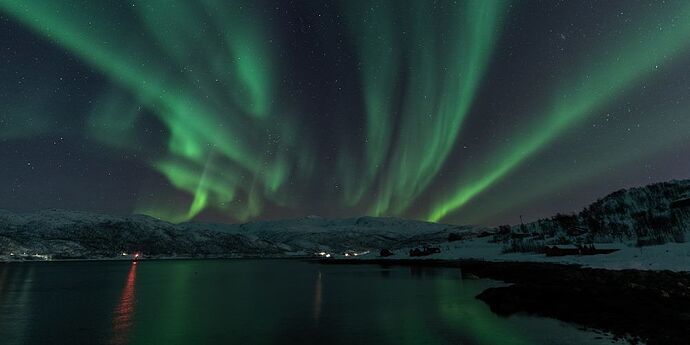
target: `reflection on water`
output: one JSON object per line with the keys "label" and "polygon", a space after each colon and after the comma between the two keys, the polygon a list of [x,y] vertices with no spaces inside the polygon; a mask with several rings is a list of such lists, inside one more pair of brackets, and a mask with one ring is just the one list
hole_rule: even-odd
{"label": "reflection on water", "polygon": [[7,344],[231,344],[438,344],[603,344],[612,342],[610,338],[594,339],[596,335],[553,320],[526,316],[498,317],[482,302],[474,297],[484,289],[500,283],[482,280],[462,280],[458,269],[363,266],[326,266],[295,261],[265,260],[235,260],[181,261],[106,262],[0,264],[0,344]]}
{"label": "reflection on water", "polygon": [[136,301],[135,298],[135,289],[137,262],[135,261],[132,263],[118,304],[114,311],[113,322],[113,336],[110,343],[119,345],[128,343],[127,342],[130,330],[133,324],[133,319]]}
{"label": "reflection on water", "polygon": [[[2,339],[2,344],[20,344],[24,343],[25,337],[29,322],[30,299],[31,295],[30,293],[33,273],[33,267],[25,267],[17,270],[9,269],[8,265],[0,265],[0,339]],[[10,327],[3,327],[3,325],[13,325]]]}
{"label": "reflection on water", "polygon": [[440,316],[447,327],[457,327],[461,329],[463,334],[471,334],[474,339],[479,343],[486,344],[511,344],[515,345],[530,344],[526,339],[513,324],[507,324],[499,322],[495,322],[496,318],[483,304],[468,300],[466,295],[462,298],[457,298],[464,295],[458,292],[461,286],[445,280],[437,280],[435,285],[438,298],[437,308]]}
{"label": "reflection on water", "polygon": [[321,314],[322,300],[322,275],[320,271],[319,270],[316,280],[314,296],[314,319],[318,322],[320,318]]}

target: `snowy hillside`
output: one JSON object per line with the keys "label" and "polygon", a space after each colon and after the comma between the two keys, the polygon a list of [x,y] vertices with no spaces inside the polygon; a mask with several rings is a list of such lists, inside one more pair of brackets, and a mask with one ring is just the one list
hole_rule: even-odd
{"label": "snowy hillside", "polygon": [[[662,183],[615,192],[601,199],[574,215],[559,215],[527,224],[489,228],[450,225],[392,218],[365,217],[342,219],[331,219],[314,216],[287,220],[250,222],[245,224],[184,223],[176,225],[147,216],[139,215],[123,217],[59,210],[47,210],[24,214],[0,210],[0,258],[8,259],[14,253],[70,258],[114,257],[123,253],[142,252],[149,256],[266,256],[309,255],[322,252],[336,255],[351,251],[361,253],[369,251],[377,255],[381,249],[393,250],[395,257],[406,256],[412,248],[439,247],[443,258],[494,257],[498,254],[517,253],[535,253],[543,256],[546,248],[558,245],[580,246],[594,244],[599,248],[614,246],[620,249],[671,243],[683,243],[690,228],[690,180]],[[633,260],[639,251],[630,250]],[[466,245],[481,243],[479,247]],[[627,260],[627,256],[618,259]]]}
{"label": "snowy hillside", "polygon": [[690,179],[653,184],[648,186],[616,191],[590,205],[577,214],[558,214],[549,218],[522,225],[502,226],[497,229],[494,241],[507,245],[509,251],[535,251],[547,245],[601,243],[632,243],[637,246],[643,246],[670,243],[682,243],[688,240],[687,236],[690,229]]}
{"label": "snowy hillside", "polygon": [[261,239],[293,251],[327,251],[340,252],[348,250],[377,250],[381,248],[389,248],[394,249],[422,243],[432,244],[446,241],[450,233],[473,233],[481,229],[475,227],[440,224],[394,218],[363,217],[344,219],[330,219],[313,216],[303,218],[273,221],[261,221],[232,225],[193,223],[179,224],[182,228],[190,230],[210,230],[242,235],[252,238]]}
{"label": "snowy hillside", "polygon": [[[617,191],[595,202],[577,214],[567,215],[558,214],[553,217],[521,225],[503,225],[480,236],[466,236],[455,241],[439,244],[440,252],[423,256],[423,259],[450,260],[469,260],[567,263],[599,268],[690,271],[690,180],[653,184],[648,186]],[[409,252],[414,246],[394,251],[386,259],[411,259]],[[589,255],[581,254],[589,246],[608,253]],[[375,258],[375,253],[357,258],[365,260]]]}
{"label": "snowy hillside", "polygon": [[421,257],[410,257],[408,253],[410,248],[404,248],[393,251],[391,256],[384,258],[379,257],[377,253],[370,253],[352,259],[367,260],[375,259],[400,260],[412,259],[421,260],[473,260],[503,262],[532,262],[582,265],[586,267],[620,270],[628,269],[647,270],[690,271],[690,242],[678,243],[670,243],[640,247],[636,246],[632,243],[597,244],[597,248],[613,248],[618,250],[610,254],[586,255],[547,256],[542,253],[534,252],[506,252],[504,246],[491,241],[491,238],[484,237],[446,243],[438,245],[442,252]]}
{"label": "snowy hillside", "polygon": [[58,258],[73,258],[116,257],[122,253],[142,252],[149,256],[260,256],[307,255],[322,251],[333,252],[377,250],[381,248],[398,248],[420,243],[436,243],[446,241],[449,232],[472,231],[472,227],[463,227],[390,218],[365,217],[339,220],[311,217],[289,220],[255,222],[244,224],[185,223],[176,225],[143,215],[120,217],[97,214],[59,210],[48,210],[23,214],[0,210],[0,256],[10,259],[20,254],[25,257],[37,254]]}
{"label": "snowy hillside", "polygon": [[97,214],[59,210],[47,210],[26,214],[17,214],[6,211],[0,212],[0,255],[7,256],[45,255],[57,258],[77,258],[114,257],[124,253],[141,252],[151,255],[173,256],[178,255],[264,255],[280,253],[276,247],[261,240],[253,240],[241,235],[227,234],[201,230],[191,232],[178,229],[175,225],[150,217],[139,215],[124,217],[119,217]]}

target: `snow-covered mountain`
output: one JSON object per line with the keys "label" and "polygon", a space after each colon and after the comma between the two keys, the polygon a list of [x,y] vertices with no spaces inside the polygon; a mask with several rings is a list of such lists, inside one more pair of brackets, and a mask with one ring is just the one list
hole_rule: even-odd
{"label": "snow-covered mountain", "polygon": [[123,253],[141,252],[151,255],[265,255],[276,254],[281,252],[270,243],[235,234],[229,234],[203,230],[195,231],[185,231],[172,224],[147,216],[139,215],[120,217],[98,214],[60,210],[46,210],[32,213],[20,214],[4,211],[0,212],[0,255],[21,254],[37,254],[68,258],[73,257],[113,257]]}
{"label": "snow-covered mountain", "polygon": [[253,239],[260,239],[276,244],[283,248],[300,251],[330,251],[341,252],[347,250],[368,250],[386,248],[393,249],[423,243],[431,244],[446,241],[450,233],[475,233],[479,228],[468,226],[459,226],[393,218],[365,217],[342,219],[332,219],[310,216],[305,218],[271,221],[261,221],[232,225],[195,223],[189,223],[179,224],[183,228],[189,230],[212,230],[227,233],[243,235]]}
{"label": "snow-covered mountain", "polygon": [[446,240],[450,232],[473,232],[474,228],[399,219],[366,217],[347,219],[329,219],[312,216],[298,219],[274,221],[265,221],[242,224],[184,223],[175,225],[149,216],[139,215],[121,217],[82,212],[59,210],[47,210],[30,213],[15,213],[0,209],[0,256],[7,256],[14,253],[31,255],[36,254],[67,258],[80,257],[114,257],[123,253],[142,252],[150,256],[275,256],[301,253],[306,254],[323,251],[332,252],[376,250],[383,248],[398,248],[420,243],[438,243]]}
{"label": "snow-covered mountain", "polygon": [[653,184],[641,187],[619,190],[599,199],[576,214],[560,214],[523,225],[501,226],[494,238],[499,242],[509,243],[515,251],[529,251],[550,244],[565,244],[615,242],[633,242],[639,246],[677,242],[686,242],[690,238],[686,238],[690,229],[690,180],[681,180]]}
{"label": "snow-covered mountain", "polygon": [[690,225],[690,180],[661,183],[615,192],[595,202],[578,214],[557,216],[522,225],[502,226],[495,229],[470,226],[459,226],[393,218],[365,217],[342,219],[331,219],[314,216],[276,221],[259,221],[242,224],[189,223],[173,224],[149,216],[137,215],[122,217],[82,212],[59,210],[46,210],[30,213],[15,213],[0,209],[0,257],[15,253],[50,255],[54,257],[113,257],[123,253],[141,252],[151,256],[278,256],[323,252],[336,253],[385,249],[394,250],[473,238],[493,234],[493,243],[510,251],[541,251],[546,245],[613,242],[631,242],[642,245],[685,241]]}

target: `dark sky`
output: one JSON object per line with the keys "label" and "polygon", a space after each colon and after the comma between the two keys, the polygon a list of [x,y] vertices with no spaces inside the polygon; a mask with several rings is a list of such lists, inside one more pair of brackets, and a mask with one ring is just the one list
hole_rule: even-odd
{"label": "dark sky", "polygon": [[316,215],[338,217],[369,215],[392,216],[447,222],[496,225],[575,211],[613,190],[690,176],[690,4],[686,1],[306,1],[39,1],[0,1],[0,208],[18,211],[59,208],[120,214],[143,213],[176,222],[192,219],[231,222]]}

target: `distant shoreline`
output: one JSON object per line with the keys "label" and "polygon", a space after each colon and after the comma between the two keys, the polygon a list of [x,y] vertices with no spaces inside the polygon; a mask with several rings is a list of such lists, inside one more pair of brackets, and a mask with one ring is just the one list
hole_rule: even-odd
{"label": "distant shoreline", "polygon": [[[138,262],[157,261],[180,260],[295,260],[316,261],[320,259],[315,257],[293,256],[277,256],[273,257],[267,256],[217,256],[213,257],[183,256],[165,256],[159,257],[143,258],[136,260]],[[33,260],[0,260],[0,264],[9,263],[44,263],[85,262],[129,262],[134,261],[130,258],[124,258],[115,257],[111,258],[86,258],[64,259],[55,259],[43,260],[39,259]]]}

